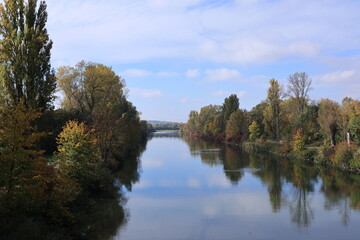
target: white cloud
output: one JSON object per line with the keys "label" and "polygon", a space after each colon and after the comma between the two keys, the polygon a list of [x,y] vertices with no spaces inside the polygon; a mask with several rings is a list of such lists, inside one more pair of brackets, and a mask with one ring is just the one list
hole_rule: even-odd
{"label": "white cloud", "polygon": [[264,39],[246,36],[240,40],[231,40],[218,43],[210,41],[207,41],[200,46],[203,56],[211,59],[216,62],[238,63],[242,64],[251,63],[264,63],[273,62],[284,57],[294,56],[303,57],[311,57],[316,55],[319,50],[316,44],[308,42],[299,42],[297,41],[288,43],[272,42]]}
{"label": "white cloud", "polygon": [[134,97],[148,98],[152,98],[159,97],[163,96],[163,94],[160,90],[148,89],[130,88],[129,90],[129,94]]}
{"label": "white cloud", "polygon": [[223,68],[219,68],[221,69],[209,69],[205,71],[205,81],[214,82],[230,80],[235,80],[240,78],[241,76],[240,72],[238,70]]}
{"label": "white cloud", "polygon": [[322,82],[327,83],[343,83],[355,80],[356,79],[355,76],[358,80],[359,74],[354,70],[346,70],[344,71],[339,71],[327,73],[319,76],[316,76],[316,78]]}
{"label": "white cloud", "polygon": [[321,1],[261,1],[237,0],[233,3],[216,4],[209,7],[203,0],[184,0],[180,1],[164,0],[135,1],[131,0],[111,0],[105,1],[83,0],[47,0],[49,17],[48,28],[51,37],[54,41],[53,58],[54,62],[61,62],[72,64],[81,59],[108,63],[117,62],[132,62],[142,60],[185,57],[191,59],[211,60],[216,62],[247,63],[272,62],[289,57],[302,58],[323,56],[330,48],[332,52],[340,52],[346,50],[359,49],[360,17],[357,13],[360,6],[358,1],[347,1],[335,0],[325,4]]}
{"label": "white cloud", "polygon": [[125,71],[121,72],[121,75],[123,75],[127,77],[142,77],[149,76],[151,73],[145,70],[139,69],[126,69]]}
{"label": "white cloud", "polygon": [[246,94],[246,92],[244,91],[242,91],[235,93],[230,92],[230,91],[219,90],[214,92],[213,91],[212,95],[218,97],[223,97],[228,96],[232,94],[235,94],[239,97],[237,98],[241,98],[245,96]]}
{"label": "white cloud", "polygon": [[190,69],[186,71],[185,76],[188,78],[194,78],[198,76],[199,76],[200,72],[199,73],[199,69]]}

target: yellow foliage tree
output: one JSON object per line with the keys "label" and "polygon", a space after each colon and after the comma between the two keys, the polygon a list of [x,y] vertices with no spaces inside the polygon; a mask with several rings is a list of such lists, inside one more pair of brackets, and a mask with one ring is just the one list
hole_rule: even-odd
{"label": "yellow foliage tree", "polygon": [[6,205],[16,204],[16,201],[25,197],[29,197],[29,194],[39,190],[38,188],[31,189],[34,185],[41,184],[40,170],[46,165],[46,159],[41,157],[42,151],[34,150],[35,144],[45,133],[35,133],[31,122],[40,117],[40,113],[34,110],[28,110],[25,106],[23,99],[20,103],[13,106],[5,106],[0,109],[0,188],[2,193],[0,196]]}

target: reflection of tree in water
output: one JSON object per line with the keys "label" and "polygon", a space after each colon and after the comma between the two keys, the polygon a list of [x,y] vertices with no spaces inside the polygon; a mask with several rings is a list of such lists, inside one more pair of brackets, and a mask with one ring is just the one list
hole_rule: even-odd
{"label": "reflection of tree in water", "polygon": [[[116,188],[115,188],[112,196],[100,196],[90,200],[87,207],[79,209],[75,214],[75,218],[74,235],[80,239],[96,239],[105,240],[110,239],[115,236],[119,229],[127,223],[129,215],[124,209],[126,203],[126,199],[123,192]],[[140,175],[140,156],[145,151],[147,142],[141,144],[136,148],[132,149],[127,155],[120,164],[118,170],[114,172],[114,178],[118,185],[125,186],[128,191],[131,191],[133,184],[139,181]]]}
{"label": "reflection of tree in water", "polygon": [[248,167],[249,163],[249,159],[248,154],[243,152],[238,148],[232,147],[228,145],[219,144],[211,143],[188,137],[184,137],[185,142],[187,143],[190,149],[191,155],[196,157],[200,157],[202,162],[210,166],[222,165],[226,176],[233,185],[237,185],[241,179],[243,175],[243,168]]}
{"label": "reflection of tree in water", "polygon": [[271,205],[274,212],[278,212],[280,210],[282,203],[282,187],[283,183],[282,176],[282,172],[284,169],[275,159],[271,158],[263,159],[266,157],[263,155],[250,155],[250,167],[258,169],[253,173],[260,178],[262,182],[268,184],[268,191]]}
{"label": "reflection of tree in water", "polygon": [[75,226],[73,230],[76,239],[101,240],[105,240],[110,239],[115,236],[118,231],[118,229],[126,224],[128,219],[128,215],[122,206],[125,204],[124,200],[120,201],[120,204],[118,199],[98,199],[93,202],[91,207],[81,211],[75,215]]}
{"label": "reflection of tree in water", "polygon": [[247,153],[242,152],[238,149],[232,148],[234,147],[225,146],[224,153],[224,160],[223,165],[224,163],[224,170],[226,177],[230,180],[233,185],[237,185],[241,179],[243,175],[244,174],[242,169],[249,166],[249,157]]}
{"label": "reflection of tree in water", "polygon": [[[265,154],[245,154],[238,149],[227,146],[213,144],[196,139],[184,138],[190,149],[192,156],[196,156],[201,158],[202,162],[210,166],[223,164],[224,171],[226,176],[234,185],[238,184],[242,177],[244,168],[249,167],[253,169],[253,174],[261,179],[262,182],[267,185],[270,203],[274,212],[280,211],[282,206],[288,205],[292,221],[300,227],[309,226],[314,218],[314,213],[311,207],[311,194],[314,192],[315,184],[321,176],[322,182],[321,190],[325,197],[325,209],[329,210],[338,209],[343,224],[349,224],[351,209],[360,209],[360,175],[334,170],[319,169],[300,162],[294,162],[290,160],[278,159]],[[283,193],[283,183],[288,183],[292,184],[294,194],[290,197]]]}
{"label": "reflection of tree in water", "polygon": [[148,139],[149,140],[151,140],[153,138],[179,138],[180,136],[179,131],[175,130],[167,130],[163,131],[159,131],[155,132],[149,134]]}
{"label": "reflection of tree in water", "polygon": [[338,208],[343,224],[346,225],[350,222],[350,216],[351,208],[355,209],[359,209],[360,205],[360,188],[359,175],[346,173],[339,171],[335,170],[323,169],[320,173],[322,179],[322,183],[321,190],[326,197],[325,206],[324,204],[325,209],[330,210]]}
{"label": "reflection of tree in water", "polygon": [[210,166],[223,165],[224,154],[222,149],[223,145],[219,144],[211,143],[204,141],[197,140],[187,136],[185,136],[184,139],[190,149],[191,156],[196,157],[200,157],[203,163],[204,163]]}
{"label": "reflection of tree in water", "polygon": [[292,182],[294,186],[294,198],[290,205],[290,210],[292,221],[299,226],[310,226],[311,222],[314,217],[313,211],[310,204],[309,197],[309,193],[314,192],[314,185],[316,182],[318,173],[313,168],[299,163],[295,163],[292,169],[293,179],[292,177]]}

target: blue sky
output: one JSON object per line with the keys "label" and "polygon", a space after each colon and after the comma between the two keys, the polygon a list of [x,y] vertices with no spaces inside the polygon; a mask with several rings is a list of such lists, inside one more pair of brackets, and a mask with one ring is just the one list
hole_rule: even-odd
{"label": "blue sky", "polygon": [[225,97],[233,93],[238,94],[241,108],[250,109],[265,98],[269,79],[276,78],[286,87],[287,76],[295,72],[307,72],[313,80],[313,90],[309,93],[312,99],[330,98],[339,101],[346,96],[360,99],[360,1],[356,0],[222,0],[110,0],[103,1],[92,0],[47,0],[49,17],[47,27],[54,44],[52,55],[52,63],[55,68],[65,65],[73,65],[81,60],[102,63],[112,67],[115,72],[126,80],[129,98],[142,114],[142,119],[151,120],[186,121],[190,110],[198,110],[203,106],[211,104],[222,104]]}

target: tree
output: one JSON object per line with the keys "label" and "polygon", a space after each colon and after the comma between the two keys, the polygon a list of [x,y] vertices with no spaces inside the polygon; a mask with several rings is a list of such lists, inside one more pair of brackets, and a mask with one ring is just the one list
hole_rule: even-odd
{"label": "tree", "polygon": [[13,215],[23,215],[38,216],[42,213],[52,218],[50,219],[59,223],[64,217],[67,218],[72,215],[65,206],[77,196],[77,184],[67,176],[64,175],[62,169],[56,170],[46,159],[42,157],[43,151],[36,150],[35,145],[39,138],[46,134],[35,132],[32,122],[38,118],[41,114],[33,109],[27,109],[22,99],[18,104],[3,107],[0,111],[0,185],[1,192],[0,199],[0,218],[4,217],[9,218]]}
{"label": "tree", "polygon": [[261,136],[261,130],[259,124],[255,121],[253,121],[251,125],[249,127],[250,136],[249,137],[251,141],[254,141],[260,138]]}
{"label": "tree", "polygon": [[245,113],[239,109],[237,110],[231,114],[226,126],[226,138],[229,139],[233,139],[237,137],[239,137],[247,133],[248,125],[248,120]]}
{"label": "tree", "polygon": [[297,72],[288,76],[287,94],[295,99],[297,106],[298,114],[302,113],[303,112],[308,100],[308,92],[311,88],[311,86],[312,80],[309,78],[307,73],[303,72]]}
{"label": "tree", "polygon": [[5,0],[0,6],[0,35],[3,37],[0,41],[0,60],[3,64],[3,70],[0,79],[1,79],[0,90],[4,92],[10,103],[18,103],[22,98],[28,108],[45,110],[50,108],[54,97],[54,93],[56,86],[56,81],[54,71],[51,67],[50,60],[50,52],[53,44],[49,37],[46,27],[47,18],[46,5],[45,1],[41,1],[37,9],[37,0],[28,0],[26,3],[22,0]]}
{"label": "tree", "polygon": [[227,99],[226,97],[222,106],[222,110],[224,129],[226,126],[227,120],[229,120],[231,114],[237,110],[239,109],[239,100],[236,94],[231,94]]}
{"label": "tree", "polygon": [[335,135],[338,129],[337,119],[339,118],[339,105],[335,102],[328,99],[322,99],[319,103],[318,122],[323,132],[327,138],[330,142],[330,145],[333,146],[336,144]]}
{"label": "tree", "polygon": [[265,127],[270,134],[271,135],[278,141],[280,138],[280,114],[281,92],[281,88],[279,83],[276,79],[272,79],[269,81],[270,85],[270,86],[268,90],[268,94],[267,98],[268,106],[264,111],[264,123]]}
{"label": "tree", "polygon": [[77,180],[82,188],[88,190],[98,179],[97,171],[102,167],[101,164],[100,152],[97,146],[96,140],[93,135],[93,130],[87,130],[85,124],[74,121],[69,121],[64,127],[62,132],[58,135],[58,153],[56,156],[59,167],[62,171],[66,172],[67,175]]}
{"label": "tree", "polygon": [[34,177],[38,174],[37,170],[42,167],[46,166],[45,159],[41,157],[42,151],[34,150],[34,144],[45,134],[41,133],[36,133],[33,131],[32,122],[40,116],[40,114],[33,110],[27,110],[22,100],[20,103],[13,106],[7,106],[1,109],[0,114],[0,189],[3,188],[4,192],[3,193],[6,201],[6,205],[13,204],[26,195],[26,189],[34,183]]}
{"label": "tree", "polygon": [[121,108],[119,105],[123,102],[125,93],[124,91],[125,83],[123,79],[115,74],[110,67],[101,64],[81,61],[82,62],[77,63],[75,67],[66,66],[58,68],[57,77],[58,85],[64,95],[64,98],[61,105],[66,109],[71,110],[78,110],[82,115],[91,116],[96,111],[100,109],[102,111],[106,110],[110,111],[114,111],[114,108]]}

